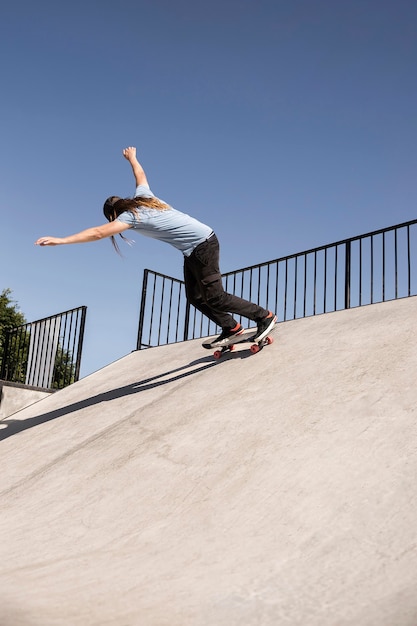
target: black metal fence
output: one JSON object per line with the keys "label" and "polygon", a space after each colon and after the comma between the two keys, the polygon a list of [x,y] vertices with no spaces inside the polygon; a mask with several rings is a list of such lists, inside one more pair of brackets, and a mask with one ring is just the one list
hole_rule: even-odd
{"label": "black metal fence", "polygon": [[0,378],[5,381],[21,383],[26,385],[48,389],[61,389],[75,382],[79,379],[86,314],[87,307],[84,306],[20,326],[7,332],[3,349]]}
{"label": "black metal fence", "polygon": [[[235,271],[222,275],[226,291],[259,304],[277,313],[279,322],[411,296],[417,294],[417,220],[408,222]],[[139,349],[212,335],[217,331],[216,326],[186,302],[184,283],[180,280],[145,269],[144,273],[137,345]],[[246,326],[254,324],[240,317],[240,322]]]}

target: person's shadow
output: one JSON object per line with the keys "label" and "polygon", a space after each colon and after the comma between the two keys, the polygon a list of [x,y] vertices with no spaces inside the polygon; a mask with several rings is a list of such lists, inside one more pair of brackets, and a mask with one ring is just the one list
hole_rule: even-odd
{"label": "person's shadow", "polygon": [[[202,358],[170,371],[159,374],[150,378],[107,391],[85,399],[37,416],[26,420],[16,420],[10,419],[0,420],[0,441],[20,432],[55,419],[62,417],[76,411],[98,404],[165,385],[178,380],[188,377],[217,365],[217,361],[213,361],[211,356]],[[195,365],[201,365],[187,372],[178,373]]]}

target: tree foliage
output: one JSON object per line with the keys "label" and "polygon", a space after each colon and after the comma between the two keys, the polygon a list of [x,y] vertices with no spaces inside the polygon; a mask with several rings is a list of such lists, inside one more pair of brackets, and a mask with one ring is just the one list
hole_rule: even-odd
{"label": "tree foliage", "polygon": [[0,362],[3,354],[4,343],[7,331],[20,326],[26,323],[26,320],[24,316],[19,310],[18,304],[11,298],[12,292],[8,287],[0,293]]}

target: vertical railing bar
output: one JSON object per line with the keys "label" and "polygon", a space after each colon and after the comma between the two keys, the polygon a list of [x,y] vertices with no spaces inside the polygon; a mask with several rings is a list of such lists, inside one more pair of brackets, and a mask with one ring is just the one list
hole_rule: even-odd
{"label": "vertical railing bar", "polygon": [[288,283],[288,259],[286,259],[285,262],[285,280],[284,301],[284,321],[288,320],[287,319],[287,303]]}
{"label": "vertical railing bar", "polygon": [[275,264],[276,270],[276,274],[275,293],[275,310],[278,316],[278,304],[279,284],[279,262],[276,262]]}
{"label": "vertical railing bar", "polygon": [[259,267],[258,270],[258,280],[257,299],[257,304],[260,304],[260,300],[261,284],[261,267]]}
{"label": "vertical railing bar", "polygon": [[147,291],[149,270],[145,268],[143,276],[141,300],[139,316],[136,350],[140,350],[142,348],[143,342],[142,342],[145,311]]}
{"label": "vertical railing bar", "polygon": [[303,317],[306,317],[306,305],[307,285],[307,278],[308,260],[308,256],[304,254],[304,293],[303,300],[304,298],[303,307]]}
{"label": "vertical railing bar", "polygon": [[[37,344],[38,348],[35,352],[37,356],[36,361],[36,370],[39,371],[38,365],[40,364],[41,360],[41,356],[43,355],[44,351],[44,328],[43,326],[38,324],[38,328],[40,325],[40,330],[38,334],[38,340]],[[39,386],[39,373],[38,376],[35,380],[35,384]]]}
{"label": "vertical railing bar", "polygon": [[[73,318],[74,328],[72,335],[72,348],[71,352],[66,353],[66,358],[69,363],[69,367],[67,366],[65,370],[63,381],[64,388],[67,384],[71,384],[73,382],[74,372],[75,365],[74,360],[76,358],[77,332],[79,328],[80,309],[71,314]],[[65,382],[68,381],[68,383]]]}
{"label": "vertical railing bar", "polygon": [[268,263],[267,268],[266,286],[265,301],[265,308],[269,308],[269,295],[270,277],[270,273],[271,265],[272,264]]}
{"label": "vertical railing bar", "polygon": [[[188,337],[192,340],[195,336],[195,332],[196,316],[196,310],[194,306],[190,306],[189,312],[188,327],[188,334],[192,336]],[[190,324],[190,321],[192,317],[192,324]]]}
{"label": "vertical railing bar", "polygon": [[178,298],[176,317],[175,338],[175,342],[179,341],[178,340],[179,328],[179,320],[181,307],[182,287],[183,286],[179,285],[178,293],[177,300]]}
{"label": "vertical railing bar", "polygon": [[[75,350],[76,335],[73,331],[74,313],[71,313],[70,318],[70,322],[69,327],[67,344],[68,348],[65,352],[65,373],[70,375],[68,371],[68,365],[71,358],[71,365],[72,361]],[[71,337],[72,338],[71,356],[69,350],[69,349]],[[65,322],[66,325],[66,319]],[[72,371],[72,365],[71,368]],[[65,383],[65,378],[64,381]]]}
{"label": "vertical railing bar", "polygon": [[346,242],[345,249],[345,289],[344,308],[346,309],[350,308],[350,294],[351,284],[350,286],[351,278],[351,242],[350,240]]}
{"label": "vertical railing bar", "polygon": [[[66,376],[66,371],[69,361],[69,355],[68,351],[71,347],[72,327],[73,315],[72,312],[70,315],[66,314],[65,317],[64,325],[65,327],[69,316],[70,322],[70,327],[68,335],[65,333],[60,336],[59,342],[61,345],[62,350],[60,356],[61,360],[64,370],[64,376],[63,383],[65,383],[67,379]],[[55,358],[53,374],[53,385],[59,385],[57,378],[58,373],[57,370],[57,362]],[[57,321],[56,317],[51,324],[51,329],[54,336],[55,334]],[[72,352],[74,348],[74,341],[72,347]],[[59,356],[57,352],[56,357]],[[61,327],[59,330],[61,331]]]}
{"label": "vertical railing bar", "polygon": [[161,301],[159,311],[159,323],[157,339],[157,344],[159,347],[160,343],[161,329],[162,323],[163,309],[165,293],[165,287],[166,277],[162,277],[162,286]]}
{"label": "vertical railing bar", "polygon": [[316,311],[317,285],[317,249],[314,253],[314,269],[313,290],[313,315],[316,315]]}
{"label": "vertical railing bar", "polygon": [[398,297],[398,247],[397,243],[398,243],[397,239],[398,229],[395,229],[394,234],[394,254],[395,258],[394,263],[394,272],[395,280],[394,278],[395,286],[395,299],[399,298]]}
{"label": "vertical railing bar", "polygon": [[251,301],[252,299],[252,293],[253,275],[253,268],[251,268],[249,274],[249,293],[248,300]]}
{"label": "vertical railing bar", "polygon": [[362,254],[362,250],[363,238],[360,238],[359,243],[359,306],[363,305],[362,304],[362,275],[363,269]]}
{"label": "vertical railing bar", "polygon": [[[56,385],[57,371],[57,360],[58,352],[60,349],[60,337],[58,340],[58,350],[55,356],[55,361],[53,365],[52,386]],[[51,321],[49,328],[49,333],[52,332],[52,336],[56,335],[55,334],[57,322],[57,317],[54,317]],[[60,355],[62,360],[62,364],[64,364],[64,368],[68,363],[68,354],[65,353],[63,348]],[[43,386],[46,386],[46,381],[45,377],[46,375],[46,371],[44,371],[44,375]],[[66,378],[64,373],[64,378],[63,382],[65,382]],[[50,346],[48,346],[48,353],[50,349]],[[48,354],[48,358],[52,355]],[[65,341],[65,336],[63,338]],[[67,317],[67,315],[64,316]]]}
{"label": "vertical railing bar", "polygon": [[370,250],[371,254],[370,275],[370,279],[371,299],[371,304],[373,303],[374,291],[374,286],[373,288],[374,282],[374,238],[375,237],[371,236],[371,246]]}
{"label": "vertical railing bar", "polygon": [[[50,334],[50,332],[55,330],[54,323],[54,318],[51,318],[50,321],[49,326],[44,325],[44,360],[48,359],[50,355],[49,353],[50,347],[48,344],[48,330]],[[39,380],[43,383],[39,386],[46,387],[47,385],[47,373],[45,368],[41,368],[42,376]],[[55,374],[55,363],[54,368],[53,374]]]}
{"label": "vertical railing bar", "polygon": [[203,328],[205,317],[200,313],[199,312],[200,316],[200,326],[199,337],[202,337],[203,335]]}
{"label": "vertical railing bar", "polygon": [[382,291],[382,301],[385,302],[385,282],[386,260],[386,242],[385,233],[384,231],[382,238]]}
{"label": "vertical railing bar", "polygon": [[408,296],[412,295],[411,294],[411,259],[410,238],[410,225],[407,225],[407,242],[408,262]]}
{"label": "vertical railing bar", "polygon": [[154,275],[153,291],[152,295],[151,308],[151,313],[150,322],[149,333],[148,344],[150,347],[151,343],[151,339],[153,327],[154,314],[155,298],[156,285],[157,277],[158,276]]}
{"label": "vertical railing bar", "polygon": [[189,299],[186,299],[185,310],[184,326],[183,333],[183,339],[185,342],[188,338],[189,328],[190,314],[191,306],[188,300]]}
{"label": "vertical railing bar", "polygon": [[298,256],[296,256],[295,259],[294,281],[294,304],[293,319],[296,319],[296,315],[297,295],[297,291],[298,285],[297,281],[298,277]]}
{"label": "vertical railing bar", "polygon": [[166,341],[167,345],[169,342],[169,337],[171,321],[171,310],[172,306],[173,286],[174,284],[172,280],[170,280],[170,285],[171,283],[170,290],[169,300],[168,309],[168,315],[167,326]]}
{"label": "vertical railing bar", "polygon": [[81,362],[82,354],[85,329],[86,317],[87,309],[84,305],[81,309],[81,320],[79,329],[78,334],[78,338],[77,355],[75,369],[75,381],[79,381]]}

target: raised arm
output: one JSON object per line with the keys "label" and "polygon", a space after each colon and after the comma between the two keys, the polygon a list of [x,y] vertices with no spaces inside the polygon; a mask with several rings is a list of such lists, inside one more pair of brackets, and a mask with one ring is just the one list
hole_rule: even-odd
{"label": "raised arm", "polygon": [[138,161],[136,155],[136,147],[128,147],[123,150],[123,155],[129,162],[132,168],[132,169],[136,184],[136,186],[143,185],[149,186],[145,173],[142,167]]}

